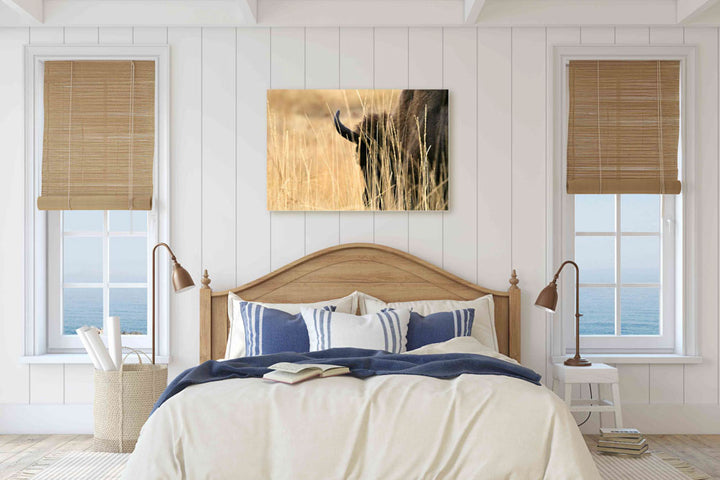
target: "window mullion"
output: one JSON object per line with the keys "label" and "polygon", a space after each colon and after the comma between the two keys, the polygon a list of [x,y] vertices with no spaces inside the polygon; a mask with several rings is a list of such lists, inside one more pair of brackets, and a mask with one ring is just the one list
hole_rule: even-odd
{"label": "window mullion", "polygon": [[621,204],[620,206],[621,199],[620,194],[615,194],[615,223],[616,237],[615,235],[616,247],[615,270],[616,271],[615,288],[616,292],[615,293],[615,335],[617,336],[621,335],[621,307],[620,296],[621,292],[620,287],[622,283],[622,278],[620,264],[621,266]]}

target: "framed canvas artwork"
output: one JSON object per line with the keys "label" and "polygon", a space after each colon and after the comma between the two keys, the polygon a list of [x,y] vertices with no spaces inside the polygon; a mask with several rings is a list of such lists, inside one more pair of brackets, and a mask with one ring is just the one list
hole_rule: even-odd
{"label": "framed canvas artwork", "polygon": [[305,211],[376,210],[412,211],[448,210],[448,90],[267,90],[267,206],[270,211]]}

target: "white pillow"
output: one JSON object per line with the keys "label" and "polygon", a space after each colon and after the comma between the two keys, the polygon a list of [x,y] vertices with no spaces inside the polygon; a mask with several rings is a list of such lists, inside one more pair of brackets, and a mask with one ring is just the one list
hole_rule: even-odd
{"label": "white pillow", "polygon": [[[230,324],[230,328],[228,336],[225,358],[228,359],[246,356],[245,347],[245,336],[244,327],[240,311],[240,303],[245,301],[231,291],[228,295],[228,316]],[[357,291],[345,297],[313,303],[295,304],[291,303],[281,304],[254,302],[264,307],[283,311],[292,314],[299,314],[303,308],[321,308],[325,306],[335,306],[337,312],[354,313],[357,311],[358,302]]]}
{"label": "white pillow", "polygon": [[393,353],[401,353],[406,351],[406,339],[410,313],[410,309],[400,309],[384,312],[379,312],[362,316],[316,309],[302,309],[302,315],[308,330],[310,351],[316,351],[339,347],[350,347],[383,350]]}
{"label": "white pillow", "polygon": [[407,308],[424,316],[440,312],[447,312],[462,309],[471,308],[475,309],[475,315],[471,335],[481,343],[499,352],[494,319],[494,303],[492,295],[488,295],[469,301],[447,300],[422,300],[406,302],[395,302],[387,303],[381,300],[361,292],[357,292],[359,299],[359,306],[361,315],[378,312],[386,308]]}

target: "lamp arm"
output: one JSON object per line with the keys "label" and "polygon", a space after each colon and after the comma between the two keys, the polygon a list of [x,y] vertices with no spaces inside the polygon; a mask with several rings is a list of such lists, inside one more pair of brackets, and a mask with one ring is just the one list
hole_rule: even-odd
{"label": "lamp arm", "polygon": [[155,257],[155,253],[158,248],[162,246],[166,248],[171,256],[171,260],[176,261],[176,258],[173,251],[171,249],[166,243],[162,242],[160,242],[154,246],[152,251],[153,265],[154,263]]}
{"label": "lamp arm", "polygon": [[161,246],[167,249],[171,256],[172,261],[176,263],[176,258],[170,247],[165,242],[160,242],[153,247],[151,258],[152,264],[152,341],[152,357],[151,355],[152,364],[155,364],[156,340],[156,251]]}
{"label": "lamp arm", "polygon": [[575,294],[575,313],[576,319],[583,315],[579,313],[579,267],[574,261],[570,260],[565,260],[560,266],[554,276],[553,282],[556,282],[561,272],[566,265],[570,264],[574,267],[576,271]]}

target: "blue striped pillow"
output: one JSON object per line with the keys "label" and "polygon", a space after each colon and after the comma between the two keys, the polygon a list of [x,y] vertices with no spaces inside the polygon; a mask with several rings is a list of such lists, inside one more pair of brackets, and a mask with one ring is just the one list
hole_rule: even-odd
{"label": "blue striped pillow", "polygon": [[362,316],[336,312],[331,312],[314,309],[303,309],[302,315],[308,330],[310,351],[316,351],[339,347],[350,347],[383,350],[393,353],[401,353],[406,351],[406,340],[410,311],[406,309],[390,310]]}
{"label": "blue striped pillow", "polygon": [[472,307],[448,312],[440,312],[428,315],[424,317],[416,312],[411,312],[407,336],[407,349],[412,350],[429,344],[443,342],[459,336],[470,336],[471,334],[475,311]]}
{"label": "blue striped pillow", "polygon": [[[260,304],[251,302],[240,302],[240,312],[245,333],[245,356],[255,356],[286,352],[304,353],[309,351],[308,331],[301,314],[293,314],[266,307]],[[320,311],[335,311],[336,306],[326,306]]]}

